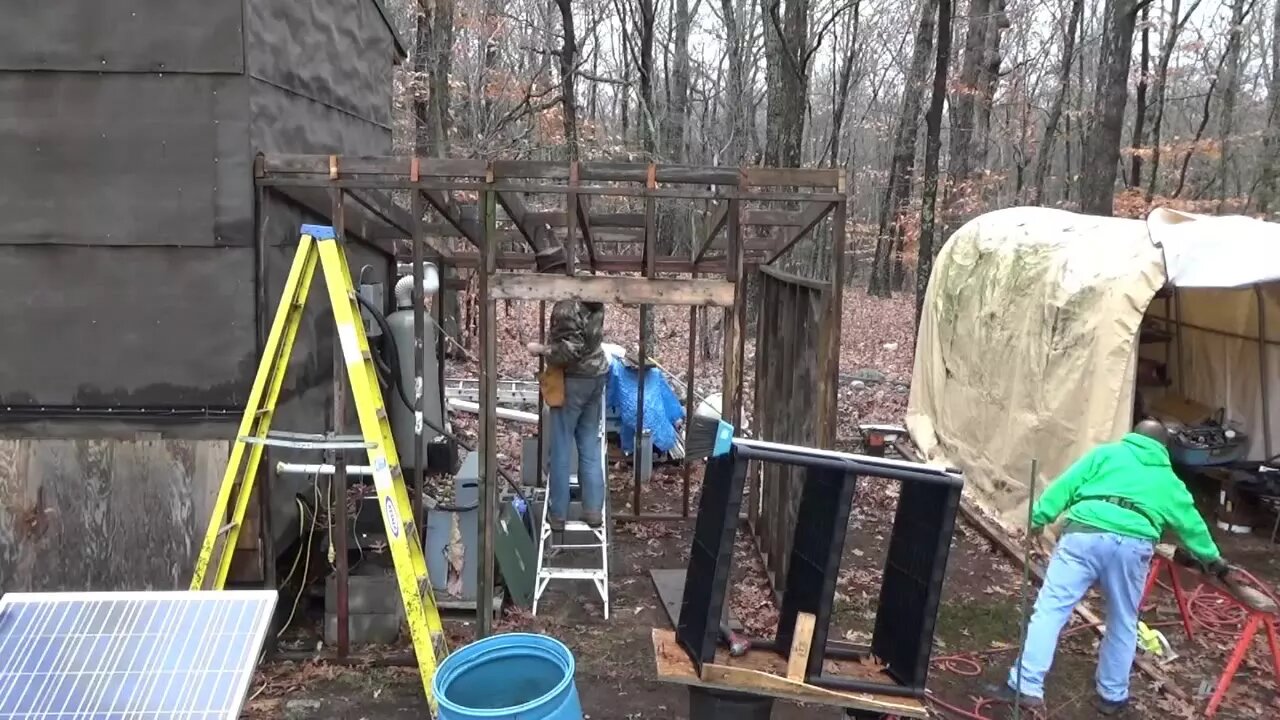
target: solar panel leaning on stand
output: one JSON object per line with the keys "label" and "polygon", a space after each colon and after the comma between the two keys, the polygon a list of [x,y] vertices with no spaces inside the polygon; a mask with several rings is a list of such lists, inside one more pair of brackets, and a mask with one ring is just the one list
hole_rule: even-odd
{"label": "solar panel leaning on stand", "polygon": [[6,720],[88,718],[95,720],[182,718],[186,720],[233,720],[238,717],[262,647],[277,595],[272,589],[248,591],[209,591],[66,593],[9,593],[0,598],[0,717]]}

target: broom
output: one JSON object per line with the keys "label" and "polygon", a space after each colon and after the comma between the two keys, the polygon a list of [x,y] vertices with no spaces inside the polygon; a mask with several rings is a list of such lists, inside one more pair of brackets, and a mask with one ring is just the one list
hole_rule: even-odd
{"label": "broom", "polygon": [[735,431],[735,427],[723,420],[718,402],[719,396],[713,396],[700,403],[688,420],[685,443],[685,459],[702,459],[726,454],[730,449]]}

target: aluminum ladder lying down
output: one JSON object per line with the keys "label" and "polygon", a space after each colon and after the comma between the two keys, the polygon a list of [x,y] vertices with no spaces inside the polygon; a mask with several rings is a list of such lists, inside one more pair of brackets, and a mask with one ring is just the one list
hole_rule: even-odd
{"label": "aluminum ladder lying down", "polygon": [[[597,528],[592,528],[583,521],[566,519],[564,533],[554,533],[548,524],[549,488],[541,489],[542,501],[539,526],[538,559],[532,613],[536,616],[540,599],[552,580],[588,580],[592,582],[603,603],[603,618],[609,619],[609,549],[610,525],[608,475],[604,404],[602,401],[599,439],[601,454],[602,476],[604,480],[604,505],[602,509],[602,524]],[[549,565],[549,561],[567,552],[599,553],[599,566],[585,568]],[[571,493],[578,487],[577,472],[570,476]]]}

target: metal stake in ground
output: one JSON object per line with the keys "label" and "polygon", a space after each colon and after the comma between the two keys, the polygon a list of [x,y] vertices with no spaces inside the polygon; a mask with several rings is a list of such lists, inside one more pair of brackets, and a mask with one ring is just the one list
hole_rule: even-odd
{"label": "metal stake in ground", "polygon": [[1020,720],[1022,677],[1022,665],[1028,622],[1028,612],[1027,601],[1030,578],[1031,557],[1033,542],[1032,528],[1038,469],[1038,459],[1032,459],[1028,495],[1027,522],[1025,542],[1020,604],[1021,610],[1019,632],[1019,651],[1016,664],[1015,699],[1013,710],[1014,720]]}

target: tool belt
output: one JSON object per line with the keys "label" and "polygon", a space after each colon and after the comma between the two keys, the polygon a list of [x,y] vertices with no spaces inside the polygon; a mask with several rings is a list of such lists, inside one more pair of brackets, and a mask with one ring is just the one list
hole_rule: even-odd
{"label": "tool belt", "polygon": [[1157,532],[1161,532],[1163,525],[1154,518],[1145,510],[1140,506],[1125,498],[1116,496],[1093,496],[1081,498],[1078,502],[1089,500],[1094,500],[1106,502],[1136,513],[1144,518]]}

